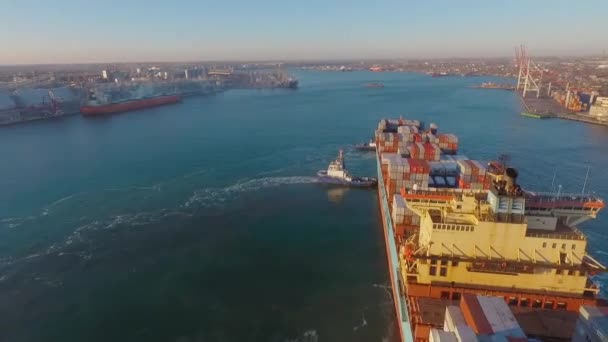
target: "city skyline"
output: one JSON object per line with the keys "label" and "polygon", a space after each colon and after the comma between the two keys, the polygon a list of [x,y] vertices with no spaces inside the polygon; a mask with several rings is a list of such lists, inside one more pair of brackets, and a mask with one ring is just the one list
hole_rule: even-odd
{"label": "city skyline", "polygon": [[140,0],[124,3],[114,0],[98,3],[70,0],[50,6],[43,1],[9,1],[0,6],[9,30],[0,31],[0,39],[5,47],[0,55],[0,64],[124,63],[136,62],[227,61],[248,60],[253,61],[362,59],[479,58],[510,57],[514,46],[525,43],[532,54],[539,56],[583,56],[603,54],[608,46],[608,38],[600,33],[607,28],[601,16],[608,10],[608,2],[588,1],[574,5],[565,1],[538,2],[514,1],[508,4],[473,1],[460,2],[436,1],[429,4],[388,1],[376,5],[360,2],[336,2],[329,4],[316,0],[304,4],[272,1],[255,4],[238,0],[221,3],[186,1],[150,5]]}

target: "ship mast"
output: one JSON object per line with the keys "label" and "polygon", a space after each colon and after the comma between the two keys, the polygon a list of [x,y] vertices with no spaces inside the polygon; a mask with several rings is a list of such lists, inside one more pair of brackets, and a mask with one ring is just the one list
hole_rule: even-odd
{"label": "ship mast", "polygon": [[582,190],[582,193],[581,194],[585,195],[585,190],[588,179],[589,174],[590,170],[590,167],[588,166],[586,175]]}

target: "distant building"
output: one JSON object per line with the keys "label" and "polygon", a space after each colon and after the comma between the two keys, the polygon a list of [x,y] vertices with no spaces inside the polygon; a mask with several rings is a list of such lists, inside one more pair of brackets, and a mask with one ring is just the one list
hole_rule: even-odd
{"label": "distant building", "polygon": [[595,103],[591,106],[589,114],[592,116],[608,119],[608,97],[596,97],[595,99]]}
{"label": "distant building", "polygon": [[184,77],[185,79],[189,79],[189,71],[190,70],[186,69],[184,71]]}
{"label": "distant building", "polygon": [[102,70],[102,78],[104,79],[108,79],[108,71],[106,70]]}

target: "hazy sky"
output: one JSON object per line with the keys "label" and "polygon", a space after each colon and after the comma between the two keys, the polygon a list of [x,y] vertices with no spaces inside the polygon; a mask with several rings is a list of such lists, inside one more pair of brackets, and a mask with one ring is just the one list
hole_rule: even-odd
{"label": "hazy sky", "polygon": [[608,0],[552,1],[532,0],[441,1],[405,0],[392,1],[324,0],[217,0],[213,1],[189,0],[140,1],[136,0],[62,0],[56,1],[0,0],[0,64],[205,60],[231,59],[236,60],[354,58],[487,57],[512,55],[515,44],[525,43],[533,55],[567,54],[572,55],[599,54],[608,49]]}

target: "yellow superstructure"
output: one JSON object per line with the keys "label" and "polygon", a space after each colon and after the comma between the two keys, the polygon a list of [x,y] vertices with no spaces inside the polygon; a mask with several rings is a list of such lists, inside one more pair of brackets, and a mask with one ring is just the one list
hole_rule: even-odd
{"label": "yellow superstructure", "polygon": [[[583,265],[587,243],[585,236],[573,229],[564,225],[556,217],[532,217],[532,226],[527,216],[510,216],[512,223],[489,219],[492,209],[489,203],[477,200],[472,193],[446,208],[434,208],[429,204],[407,204],[421,215],[421,220],[418,246],[425,257],[418,262],[417,283],[430,283],[436,281],[447,281],[461,284],[480,285],[517,289],[546,290],[558,292],[582,294],[591,290],[587,285],[587,272]],[[488,213],[486,217],[476,213]]]}

